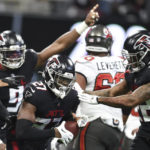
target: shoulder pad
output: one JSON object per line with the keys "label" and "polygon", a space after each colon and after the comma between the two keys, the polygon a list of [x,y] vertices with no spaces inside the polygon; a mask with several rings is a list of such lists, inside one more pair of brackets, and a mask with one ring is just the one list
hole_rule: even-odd
{"label": "shoulder pad", "polygon": [[124,60],[125,59],[121,56],[110,56],[116,59]]}
{"label": "shoulder pad", "polygon": [[35,53],[36,53],[36,51],[32,49],[26,49],[26,52]]}
{"label": "shoulder pad", "polygon": [[75,62],[78,63],[86,63],[91,61],[95,59],[95,57],[90,55],[88,55],[83,57],[82,57]]}

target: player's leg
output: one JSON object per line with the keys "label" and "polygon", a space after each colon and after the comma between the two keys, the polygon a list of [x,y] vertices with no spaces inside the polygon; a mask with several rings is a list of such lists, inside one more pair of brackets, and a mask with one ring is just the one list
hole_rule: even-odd
{"label": "player's leg", "polygon": [[[120,140],[121,134],[121,132],[117,129],[113,127],[107,125],[103,123],[101,119],[100,118],[92,122],[88,129],[86,136],[86,147],[87,149],[85,150],[99,150],[101,148],[103,150],[103,149],[112,150],[116,150],[118,148]],[[93,145],[94,143],[94,147]]]}
{"label": "player's leg", "polygon": [[80,150],[84,149],[89,150],[107,150],[116,150],[118,148],[121,135],[121,132],[117,129],[109,126],[105,124],[100,120],[102,119],[98,119],[94,121],[89,123],[89,125],[88,125],[81,130],[80,135],[78,139],[76,139],[75,148],[72,150]]}

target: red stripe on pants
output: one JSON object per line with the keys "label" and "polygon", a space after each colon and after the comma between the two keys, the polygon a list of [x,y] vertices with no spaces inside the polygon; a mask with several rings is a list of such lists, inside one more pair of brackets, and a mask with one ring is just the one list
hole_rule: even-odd
{"label": "red stripe on pants", "polygon": [[89,125],[89,123],[87,123],[87,125],[81,130],[80,137],[80,150],[85,150],[85,136],[87,129]]}

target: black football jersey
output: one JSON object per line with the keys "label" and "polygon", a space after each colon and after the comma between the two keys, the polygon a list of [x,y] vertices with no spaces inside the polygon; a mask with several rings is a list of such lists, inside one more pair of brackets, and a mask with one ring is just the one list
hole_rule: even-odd
{"label": "black football jersey", "polygon": [[24,101],[30,103],[36,107],[36,123],[33,125],[40,128],[50,128],[59,125],[62,120],[68,120],[72,117],[71,112],[75,112],[79,103],[79,99],[78,98],[77,93],[75,90],[71,89],[68,95],[63,99],[61,99],[54,94],[42,81],[37,81],[39,82],[34,82],[29,84],[25,89],[24,94]]}
{"label": "black football jersey", "polygon": [[[125,77],[128,87],[133,91],[140,86],[144,85],[145,84],[150,82],[150,68],[145,68],[139,72],[135,73],[128,73],[130,72],[125,73]],[[140,105],[139,106],[139,112],[140,118],[142,125],[140,128],[141,129],[139,133],[142,136],[149,136],[150,138],[150,100],[148,100]]]}
{"label": "black football jersey", "polygon": [[4,87],[0,88],[0,99],[2,102],[7,108],[7,109],[10,113],[11,114],[16,114],[23,98],[23,93],[25,85],[31,81],[33,75],[33,71],[37,63],[37,55],[34,50],[28,49],[25,54],[25,61],[23,65],[18,69],[13,69],[15,70],[10,69],[6,70],[2,70],[0,67],[0,78],[8,77],[16,75],[21,75],[25,76],[25,77],[24,81],[22,81],[21,85],[16,88]]}

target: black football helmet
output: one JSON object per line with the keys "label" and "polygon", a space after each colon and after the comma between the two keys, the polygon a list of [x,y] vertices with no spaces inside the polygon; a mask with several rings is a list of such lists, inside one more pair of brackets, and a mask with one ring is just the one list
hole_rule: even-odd
{"label": "black football helmet", "polygon": [[74,84],[75,82],[75,68],[73,63],[71,59],[63,55],[54,55],[54,56],[49,58],[46,65],[44,70],[42,74],[43,77],[45,82],[50,89],[50,90],[54,92],[54,94],[62,99],[67,95]]}
{"label": "black football helmet", "polygon": [[113,43],[112,36],[110,32],[107,27],[106,27],[103,25],[96,25],[92,27],[91,27],[87,33],[86,38],[85,36],[86,46],[86,51],[89,52],[107,52],[109,53],[111,49],[112,43]]}
{"label": "black football helmet", "polygon": [[150,31],[144,30],[143,30],[127,38],[124,43],[124,47],[122,53],[123,57],[128,61],[128,66],[127,66],[130,71],[134,73],[139,71],[146,66],[150,65]]}
{"label": "black football helmet", "polygon": [[7,30],[3,32],[0,35],[0,63],[4,66],[10,69],[17,69],[21,67],[25,60],[25,53],[26,45],[25,45],[23,40],[21,36],[18,34],[12,31]]}

